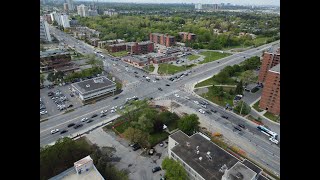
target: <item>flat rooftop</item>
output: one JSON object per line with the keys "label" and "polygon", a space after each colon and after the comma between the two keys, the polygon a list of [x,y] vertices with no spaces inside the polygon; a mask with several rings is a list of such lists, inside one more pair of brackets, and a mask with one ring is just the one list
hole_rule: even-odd
{"label": "flat rooftop", "polygon": [[83,94],[95,91],[109,87],[115,86],[115,83],[110,80],[104,76],[102,76],[94,78],[79,82],[75,83],[72,84],[72,86],[78,90],[81,94]]}
{"label": "flat rooftop", "polygon": [[275,72],[280,73],[280,64],[279,64],[275,66],[270,69],[269,71],[271,71]]}
{"label": "flat rooftop", "polygon": [[139,63],[140,62],[147,62],[148,60],[149,59],[139,56],[127,56],[122,58],[130,61],[137,62]]}
{"label": "flat rooftop", "polygon": [[258,174],[263,170],[251,162],[246,159],[242,162],[242,163],[249,168]]}
{"label": "flat rooftop", "polygon": [[240,162],[238,162],[230,169],[229,169],[224,177],[226,177],[226,180],[252,180],[257,174],[252,170],[244,165]]}
{"label": "flat rooftop", "polygon": [[77,173],[74,167],[72,167],[61,173],[49,179],[50,180],[103,180],[103,178],[100,174],[95,168],[91,168],[90,170],[79,175]]}
{"label": "flat rooftop", "polygon": [[[189,137],[181,131],[179,131],[169,136],[180,144],[178,144],[170,150],[180,158],[191,167],[205,179],[208,180],[221,180],[224,173],[219,170],[225,165],[229,169],[236,164],[239,160],[235,157],[229,153],[222,149],[212,142],[206,139],[199,134],[195,134]],[[207,156],[207,152],[210,152],[211,159]],[[196,148],[198,145],[199,154],[196,153]],[[202,160],[198,159],[202,156]]]}
{"label": "flat rooftop", "polygon": [[46,57],[54,55],[57,55],[70,54],[69,52],[58,49],[52,49],[54,50],[41,51],[40,54],[40,58],[42,57]]}

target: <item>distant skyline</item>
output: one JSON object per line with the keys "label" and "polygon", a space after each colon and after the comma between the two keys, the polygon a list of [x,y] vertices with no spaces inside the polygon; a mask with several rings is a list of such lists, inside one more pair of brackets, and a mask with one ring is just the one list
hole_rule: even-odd
{"label": "distant skyline", "polygon": [[[192,3],[213,4],[228,3],[240,5],[271,5],[280,6],[280,0],[97,0],[100,2],[113,2],[132,3]],[[91,0],[74,0],[77,1],[93,1]]]}

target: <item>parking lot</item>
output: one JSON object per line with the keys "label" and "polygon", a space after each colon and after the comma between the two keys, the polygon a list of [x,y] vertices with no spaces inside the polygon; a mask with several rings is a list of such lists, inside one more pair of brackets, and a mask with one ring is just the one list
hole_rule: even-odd
{"label": "parking lot", "polygon": [[133,151],[129,144],[129,142],[115,135],[113,132],[107,133],[102,130],[102,128],[98,128],[86,136],[92,143],[96,143],[100,147],[111,147],[115,149],[114,157],[118,157],[121,161],[113,163],[119,169],[125,169],[129,171],[129,179],[150,180],[159,180],[164,174],[163,170],[157,171],[159,172],[152,173],[152,168],[159,166],[161,167],[162,160],[168,156],[167,147],[167,140],[164,142],[162,148],[159,144],[154,147],[155,151],[154,155],[149,155],[142,149],[136,150],[138,151]]}
{"label": "parking lot", "polygon": [[[40,115],[41,120],[42,119],[51,116],[61,113],[67,109],[70,109],[79,107],[83,105],[81,101],[75,96],[71,98],[71,92],[69,89],[70,85],[65,85],[63,86],[54,86],[51,90],[47,87],[40,89],[40,97],[47,112],[46,114]],[[48,96],[48,92],[52,92],[53,96]],[[54,102],[53,97],[55,97],[54,99],[56,100],[57,104]],[[69,107],[67,106],[72,105],[72,107],[67,108]],[[54,93],[58,91],[61,93]],[[61,109],[62,110],[57,109],[60,107]],[[60,106],[59,106],[57,105],[62,105]]]}

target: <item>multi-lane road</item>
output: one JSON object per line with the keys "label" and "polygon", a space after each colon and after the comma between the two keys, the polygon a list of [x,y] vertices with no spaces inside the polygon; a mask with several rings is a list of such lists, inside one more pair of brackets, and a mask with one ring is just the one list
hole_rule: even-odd
{"label": "multi-lane road", "polygon": [[[50,118],[50,116],[47,121],[40,123],[40,145],[44,145],[52,143],[62,136],[67,136],[71,134],[75,134],[84,129],[96,125],[113,117],[117,116],[116,113],[110,113],[111,107],[115,106],[119,107],[124,104],[126,98],[136,96],[141,99],[153,97],[154,99],[169,98],[176,101],[181,104],[188,106],[197,111],[201,108],[192,102],[195,100],[204,100],[193,92],[193,88],[194,84],[215,74],[225,67],[231,65],[238,64],[250,57],[255,56],[260,56],[262,51],[274,46],[279,46],[279,41],[271,43],[239,53],[236,53],[232,55],[216,61],[197,66],[191,69],[192,73],[179,81],[173,82],[166,79],[162,79],[156,82],[147,82],[142,76],[150,76],[140,69],[132,67],[126,67],[127,63],[120,61],[112,61],[112,57],[104,54],[105,58],[100,60],[104,61],[105,70],[111,73],[126,84],[122,93],[118,95],[118,99],[114,100],[114,97],[107,98],[90,105],[83,106],[71,112]],[[280,147],[270,143],[265,135],[258,131],[255,125],[241,117],[235,114],[213,104],[209,104],[208,108],[216,109],[218,113],[206,114],[210,120],[223,126],[226,131],[234,131],[234,126],[240,123],[246,125],[246,130],[239,133],[234,133],[234,135],[246,142],[256,146],[255,153],[251,153],[251,157],[280,176]],[[94,48],[56,29],[51,27],[52,32],[60,40],[82,53],[87,54],[94,54]],[[69,123],[80,123],[81,119],[85,117],[90,118],[93,114],[98,114],[99,116],[94,118],[94,121],[90,123],[82,123],[85,125],[77,129],[72,128],[68,128],[69,131],[62,135],[59,133],[51,135],[50,131],[57,128],[61,130],[66,128]],[[101,110],[108,110],[107,116],[100,118]],[[221,118],[221,114],[230,117],[227,119]],[[138,72],[139,78],[135,77],[134,71]],[[180,96],[179,98],[174,96],[177,92]],[[190,101],[182,97],[189,96]],[[163,91],[157,89],[161,87]],[[167,83],[171,86],[166,86]]]}

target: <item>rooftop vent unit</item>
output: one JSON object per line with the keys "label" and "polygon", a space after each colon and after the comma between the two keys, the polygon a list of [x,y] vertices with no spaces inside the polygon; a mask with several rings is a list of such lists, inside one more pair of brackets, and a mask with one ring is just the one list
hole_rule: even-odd
{"label": "rooftop vent unit", "polygon": [[239,172],[236,172],[238,173],[234,176],[238,179],[243,179],[244,176],[242,176],[244,175]]}
{"label": "rooftop vent unit", "polygon": [[196,146],[196,150],[198,151],[199,150],[199,146]]}
{"label": "rooftop vent unit", "polygon": [[197,152],[196,150],[196,154],[199,154],[199,149]]}
{"label": "rooftop vent unit", "polygon": [[99,77],[100,78],[96,78],[92,81],[94,81],[94,83],[103,83],[103,78]]}
{"label": "rooftop vent unit", "polygon": [[87,84],[86,87],[89,88],[90,86],[90,84]]}
{"label": "rooftop vent unit", "polygon": [[202,157],[199,157],[200,162],[202,159]]}
{"label": "rooftop vent unit", "polygon": [[190,142],[186,142],[187,147],[190,147]]}
{"label": "rooftop vent unit", "polygon": [[225,163],[219,170],[219,171],[223,173],[228,169]]}

